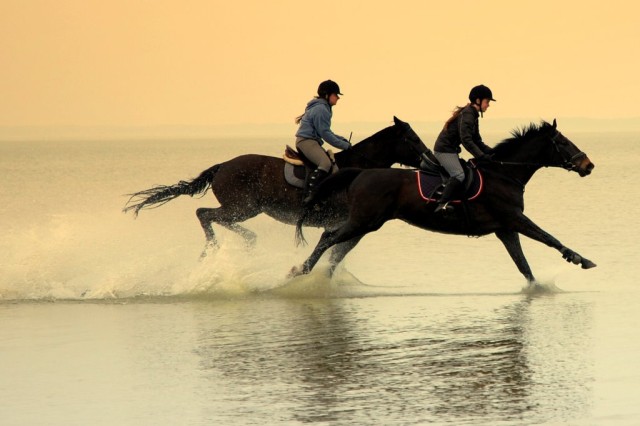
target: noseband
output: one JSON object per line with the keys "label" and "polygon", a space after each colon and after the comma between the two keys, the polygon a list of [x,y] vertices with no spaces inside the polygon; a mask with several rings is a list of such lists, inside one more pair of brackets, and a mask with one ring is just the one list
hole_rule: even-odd
{"label": "noseband", "polygon": [[561,167],[569,171],[573,170],[577,167],[574,163],[575,160],[586,157],[586,153],[581,151],[577,153],[569,158],[566,157],[559,147],[559,143],[556,139],[562,134],[558,131],[556,131],[555,135],[551,138],[552,144],[559,155],[562,159]]}

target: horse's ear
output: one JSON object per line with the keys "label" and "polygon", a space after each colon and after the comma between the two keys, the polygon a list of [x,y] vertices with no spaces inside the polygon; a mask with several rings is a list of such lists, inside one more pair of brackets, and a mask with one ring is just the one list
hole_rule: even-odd
{"label": "horse's ear", "polygon": [[399,119],[395,116],[393,116],[395,125],[402,125],[406,124],[406,123]]}
{"label": "horse's ear", "polygon": [[555,130],[557,127],[557,122],[555,118],[554,119],[552,125]]}

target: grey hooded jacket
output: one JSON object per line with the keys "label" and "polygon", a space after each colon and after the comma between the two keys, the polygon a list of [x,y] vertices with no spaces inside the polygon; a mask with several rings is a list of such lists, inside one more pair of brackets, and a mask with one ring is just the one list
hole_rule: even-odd
{"label": "grey hooded jacket", "polygon": [[332,109],[327,100],[320,98],[313,98],[307,105],[305,111],[300,122],[296,137],[317,140],[320,145],[325,141],[331,145],[342,150],[348,149],[352,146],[347,139],[341,136],[336,135],[330,130],[332,114]]}

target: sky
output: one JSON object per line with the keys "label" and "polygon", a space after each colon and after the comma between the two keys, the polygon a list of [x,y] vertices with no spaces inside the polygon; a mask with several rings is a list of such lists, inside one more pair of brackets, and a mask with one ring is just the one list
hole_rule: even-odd
{"label": "sky", "polygon": [[496,98],[484,120],[516,117],[532,120],[575,117],[601,119],[637,118],[640,87],[640,6],[629,0],[508,1],[350,0],[312,2],[296,0],[0,0],[0,129],[43,127],[213,127],[288,124],[295,133],[294,119],[315,94],[318,84],[327,78],[338,82],[344,95],[334,110],[334,127],[356,122],[389,123],[394,115],[406,121],[445,121],[455,106],[464,104],[471,86],[488,84]]}

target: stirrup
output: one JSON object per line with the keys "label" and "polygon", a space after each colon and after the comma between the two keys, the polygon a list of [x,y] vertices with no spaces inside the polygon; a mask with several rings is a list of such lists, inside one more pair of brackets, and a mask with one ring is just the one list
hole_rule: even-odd
{"label": "stirrup", "polygon": [[445,213],[449,213],[453,211],[454,209],[454,207],[447,202],[446,202],[438,205],[435,210],[434,213],[438,213],[442,212]]}

